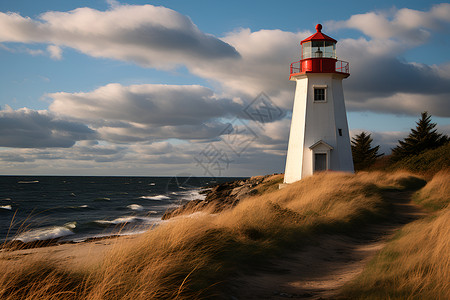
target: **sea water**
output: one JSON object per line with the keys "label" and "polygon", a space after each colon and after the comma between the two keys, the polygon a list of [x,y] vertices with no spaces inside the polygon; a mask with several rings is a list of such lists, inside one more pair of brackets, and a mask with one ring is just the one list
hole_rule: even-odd
{"label": "sea water", "polygon": [[79,242],[89,238],[116,235],[134,234],[145,231],[161,223],[161,218],[166,210],[179,206],[188,201],[205,198],[201,191],[222,182],[231,181],[238,178],[182,177],[109,177],[67,176],[0,176],[0,241],[11,240],[18,240],[25,242],[54,239]]}

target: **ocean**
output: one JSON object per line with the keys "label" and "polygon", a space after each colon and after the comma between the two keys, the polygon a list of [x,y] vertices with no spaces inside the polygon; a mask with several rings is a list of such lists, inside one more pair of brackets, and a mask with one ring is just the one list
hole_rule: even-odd
{"label": "ocean", "polygon": [[182,177],[108,177],[86,176],[0,176],[0,241],[11,240],[18,240],[26,242],[54,239],[65,241],[80,242],[90,238],[102,237],[120,234],[125,235],[143,232],[163,222],[161,217],[167,209],[179,206],[188,201],[205,198],[201,191],[208,187],[238,178]]}

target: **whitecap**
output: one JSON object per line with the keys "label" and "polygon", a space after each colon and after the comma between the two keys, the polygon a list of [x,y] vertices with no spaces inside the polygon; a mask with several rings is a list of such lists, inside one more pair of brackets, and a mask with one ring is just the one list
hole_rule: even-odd
{"label": "whitecap", "polygon": [[199,193],[201,192],[208,189],[193,189],[183,192],[179,192],[178,196],[179,195],[182,196],[183,199],[188,200],[198,200],[196,199],[204,200],[206,197],[206,193]]}
{"label": "whitecap", "polygon": [[50,227],[46,227],[32,230],[19,234],[14,240],[18,240],[24,242],[24,243],[42,240],[55,239],[57,238],[74,234],[71,229],[65,226],[54,226]]}
{"label": "whitecap", "polygon": [[142,199],[153,200],[159,200],[157,201],[169,199],[171,198],[165,195],[158,195],[156,196],[142,196],[138,198]]}
{"label": "whitecap", "polygon": [[3,205],[5,206],[0,206],[1,209],[10,210],[12,210],[12,206],[10,205]]}
{"label": "whitecap", "polygon": [[75,222],[69,222],[64,225],[65,227],[71,229],[75,229],[77,224],[77,222],[73,221]]}
{"label": "whitecap", "polygon": [[39,181],[35,180],[33,181],[19,181],[16,183],[22,184],[37,183],[39,183]]}
{"label": "whitecap", "polygon": [[107,197],[98,197],[100,198],[95,198],[94,201],[110,201],[111,199]]}
{"label": "whitecap", "polygon": [[0,200],[11,201],[11,198],[2,198],[4,199],[0,199]]}
{"label": "whitecap", "polygon": [[144,209],[143,206],[142,206],[138,204],[131,204],[126,207],[132,210],[136,210],[139,211]]}
{"label": "whitecap", "polygon": [[140,217],[130,216],[126,216],[124,217],[120,217],[113,220],[99,220],[93,221],[96,223],[102,225],[111,225],[128,224],[132,223],[149,224],[154,224],[160,221],[161,221],[161,219],[156,217]]}
{"label": "whitecap", "polygon": [[148,185],[152,186],[155,186],[155,183],[151,183]]}
{"label": "whitecap", "polygon": [[131,216],[132,217],[120,217],[113,220],[97,220],[93,222],[103,225],[116,225],[120,224],[131,223],[136,221],[140,219],[139,218]]}
{"label": "whitecap", "polygon": [[90,207],[87,205],[81,205],[77,206],[72,206],[66,207],[69,209],[75,209],[86,208]]}

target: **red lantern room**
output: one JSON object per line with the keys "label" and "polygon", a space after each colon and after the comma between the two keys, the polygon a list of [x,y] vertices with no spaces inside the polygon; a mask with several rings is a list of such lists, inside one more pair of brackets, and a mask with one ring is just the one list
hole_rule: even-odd
{"label": "red lantern room", "polygon": [[302,75],[308,73],[338,73],[343,74],[345,78],[349,76],[349,63],[347,62],[337,60],[336,53],[336,45],[337,41],[321,32],[322,28],[322,24],[316,24],[316,33],[305,39],[301,43],[302,49],[301,60],[291,64],[290,71],[290,80],[293,76]]}

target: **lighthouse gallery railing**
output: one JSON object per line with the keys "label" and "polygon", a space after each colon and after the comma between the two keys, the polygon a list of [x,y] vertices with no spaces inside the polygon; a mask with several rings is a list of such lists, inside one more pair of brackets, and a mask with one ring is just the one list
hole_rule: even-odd
{"label": "lighthouse gallery railing", "polygon": [[[290,74],[303,73],[301,72],[313,71],[309,68],[304,68],[302,71],[302,66],[301,61],[302,60],[291,63],[290,68]],[[335,71],[341,73],[349,74],[349,63],[345,61],[337,60],[336,63],[335,67]]]}

